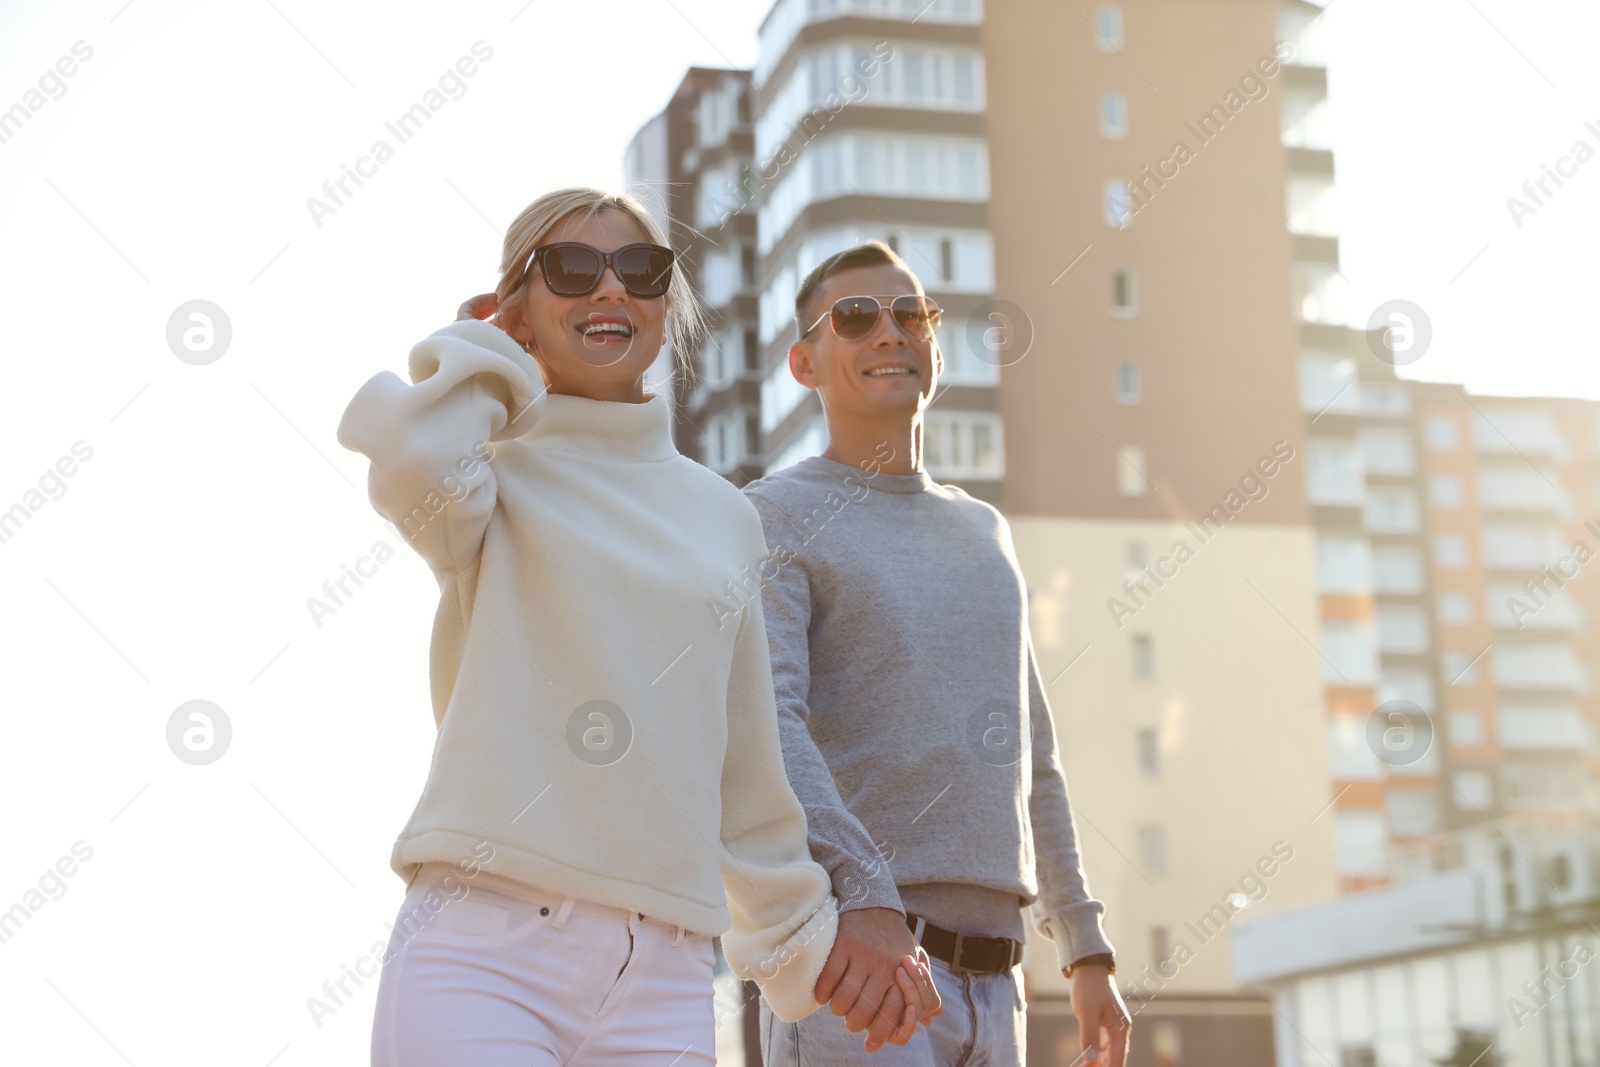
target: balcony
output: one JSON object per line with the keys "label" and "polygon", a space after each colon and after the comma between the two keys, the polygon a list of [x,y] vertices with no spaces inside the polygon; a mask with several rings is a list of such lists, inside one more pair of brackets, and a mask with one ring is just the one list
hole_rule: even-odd
{"label": "balcony", "polygon": [[1569,643],[1546,642],[1518,644],[1500,643],[1491,652],[1493,680],[1497,687],[1507,688],[1587,693],[1590,685],[1589,672],[1575,657]]}

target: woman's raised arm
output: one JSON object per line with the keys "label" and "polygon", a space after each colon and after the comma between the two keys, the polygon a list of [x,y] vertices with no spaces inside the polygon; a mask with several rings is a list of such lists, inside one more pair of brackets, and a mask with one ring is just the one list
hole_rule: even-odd
{"label": "woman's raised arm", "polygon": [[368,486],[372,505],[436,571],[460,571],[476,563],[497,493],[492,442],[517,436],[526,429],[525,413],[544,388],[536,363],[507,334],[485,321],[452,322],[413,347],[409,359],[410,385],[388,370],[372,376],[351,399],[336,432],[342,446],[367,455],[372,462]]}

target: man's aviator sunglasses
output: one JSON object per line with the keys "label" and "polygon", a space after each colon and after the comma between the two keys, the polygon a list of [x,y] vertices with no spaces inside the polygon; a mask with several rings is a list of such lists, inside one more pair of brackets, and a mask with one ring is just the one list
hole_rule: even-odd
{"label": "man's aviator sunglasses", "polygon": [[628,292],[636,297],[653,298],[662,296],[669,290],[675,254],[670,248],[648,243],[633,243],[607,253],[582,242],[558,242],[535,247],[526,264],[529,272],[536,262],[550,291],[558,295],[572,297],[586,295],[598,287],[606,267],[610,267]]}
{"label": "man's aviator sunglasses", "polygon": [[832,331],[842,339],[855,340],[867,336],[875,327],[883,311],[887,309],[901,330],[916,339],[929,340],[934,336],[941,322],[942,310],[934,301],[926,296],[909,294],[892,297],[887,307],[873,296],[861,295],[842,298],[800,334],[802,339],[826,319],[831,319]]}

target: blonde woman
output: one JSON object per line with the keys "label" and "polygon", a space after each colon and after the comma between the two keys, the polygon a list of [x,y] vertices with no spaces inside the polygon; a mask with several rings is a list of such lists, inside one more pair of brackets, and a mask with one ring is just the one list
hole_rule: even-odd
{"label": "blonde woman", "polygon": [[[758,983],[776,1015],[798,1020],[819,1008],[813,989],[834,944],[838,909],[826,872],[808,856],[804,814],[784,775],[760,595],[729,598],[766,555],[760,518],[735,487],[673,448],[669,397],[645,391],[644,377],[669,333],[680,360],[705,334],[699,305],[656,223],[632,197],[568,188],[540,197],[518,216],[505,236],[493,323],[470,317],[441,328],[410,351],[410,385],[388,371],[370,378],[352,398],[337,431],[342,445],[370,457],[369,498],[433,569],[442,591],[432,633],[429,683],[438,735],[423,792],[390,857],[409,888],[384,955],[372,1041],[374,1067],[714,1063],[713,936],[719,934],[733,971]],[[908,956],[897,975],[891,1040],[900,1045],[938,1003],[925,964]]]}

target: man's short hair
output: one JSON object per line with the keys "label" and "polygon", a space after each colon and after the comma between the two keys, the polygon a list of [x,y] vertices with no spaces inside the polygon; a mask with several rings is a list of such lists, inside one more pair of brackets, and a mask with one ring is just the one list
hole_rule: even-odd
{"label": "man's short hair", "polygon": [[907,271],[921,289],[921,281],[907,264],[895,251],[882,241],[872,240],[829,256],[813,268],[804,279],[795,297],[795,314],[798,331],[803,331],[817,318],[817,313],[812,307],[825,279],[837,273],[852,268],[882,265],[891,265]]}

